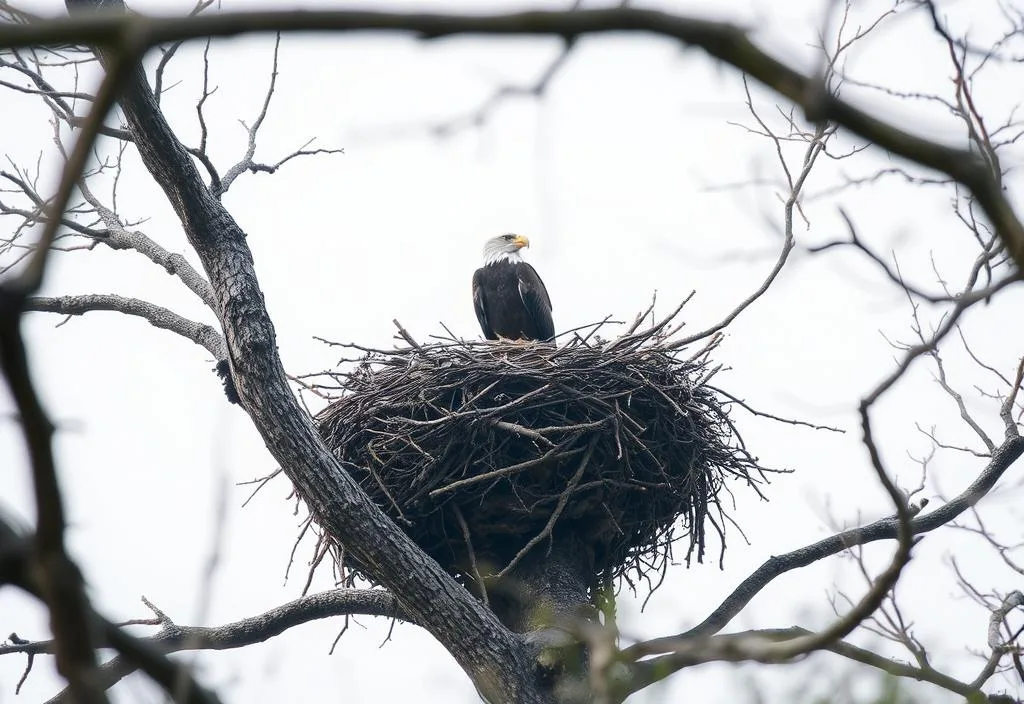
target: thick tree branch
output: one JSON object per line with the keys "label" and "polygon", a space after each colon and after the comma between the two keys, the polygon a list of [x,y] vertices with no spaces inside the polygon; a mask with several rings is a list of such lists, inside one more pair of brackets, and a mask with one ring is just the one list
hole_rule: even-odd
{"label": "thick tree branch", "polygon": [[215,313],[217,306],[213,291],[209,283],[182,255],[169,252],[156,242],[140,231],[128,231],[116,213],[97,198],[83,181],[80,188],[85,198],[92,206],[106,227],[105,234],[98,240],[115,250],[126,249],[138,252],[165,270],[168,274],[176,276]]}
{"label": "thick tree branch", "polygon": [[217,308],[212,288],[209,283],[181,254],[169,252],[156,242],[140,231],[128,231],[119,224],[110,229],[100,241],[115,250],[128,249],[138,252],[162,268],[169,274],[177,277],[215,313]]}
{"label": "thick tree branch", "polygon": [[[253,617],[214,627],[182,626],[175,623],[163,614],[159,614],[160,630],[151,636],[134,637],[136,641],[161,654],[193,650],[223,650],[239,648],[265,641],[299,625],[335,616],[360,615],[405,619],[397,600],[389,592],[378,589],[337,589],[303,597]],[[103,687],[109,688],[139,668],[138,660],[120,655],[99,668],[99,680]],[[53,640],[20,642],[0,647],[0,656],[18,653],[29,655],[52,654],[54,645]],[[51,702],[72,702],[72,693],[67,689],[54,697]],[[104,644],[114,647],[109,640]]]}
{"label": "thick tree branch", "polygon": [[818,79],[800,73],[755,46],[742,28],[729,23],[673,15],[649,10],[624,8],[605,10],[581,10],[565,12],[528,12],[498,15],[447,15],[349,11],[269,12],[234,13],[182,18],[153,18],[109,14],[0,27],[0,46],[15,47],[77,43],[103,47],[116,46],[125,36],[141,47],[206,36],[231,36],[246,32],[287,31],[406,31],[428,40],[466,33],[512,36],[527,35],[555,35],[570,40],[585,34],[616,32],[647,32],[669,37],[695,46],[736,67],[801,107],[810,121],[831,121],[891,152],[945,174],[967,187],[981,205],[1019,269],[1024,269],[1024,229],[985,160],[969,150],[954,148],[908,133],[826,92]]}
{"label": "thick tree branch", "polygon": [[[161,651],[168,653],[186,650],[228,650],[265,641],[299,625],[335,616],[356,615],[386,617],[407,620],[394,596],[382,589],[336,589],[302,597],[252,617],[214,627],[184,626],[174,623],[162,613],[159,618],[161,630],[153,635],[141,637],[140,640],[157,645]],[[0,656],[14,653],[33,654],[54,654],[54,640],[41,640],[18,644],[0,645]]]}
{"label": "thick tree branch", "polygon": [[1007,645],[1001,636],[1000,631],[1009,612],[1016,608],[1024,606],[1024,594],[1019,590],[1014,590],[1004,598],[1002,604],[991,614],[987,638],[988,646],[995,652],[1003,652],[1007,649]]}
{"label": "thick tree branch", "polygon": [[45,297],[30,298],[26,303],[26,310],[55,313],[74,316],[96,311],[118,312],[127,315],[143,318],[155,327],[173,332],[205,348],[219,361],[227,360],[227,350],[224,338],[218,331],[209,325],[187,319],[168,309],[140,299],[125,297],[114,294],[88,294],[77,296]]}
{"label": "thick tree branch", "polygon": [[[101,202],[83,178],[78,185],[87,203],[91,206],[105,227],[102,231],[88,230],[79,226],[76,230],[81,231],[114,250],[133,250],[160,267],[173,276],[177,276],[189,291],[195,293],[212,311],[217,312],[217,304],[209,282],[180,254],[170,253],[143,232],[136,230],[129,231],[116,213]],[[0,175],[16,182],[35,203],[40,210],[46,207],[37,193],[23,180],[1,172]]]}

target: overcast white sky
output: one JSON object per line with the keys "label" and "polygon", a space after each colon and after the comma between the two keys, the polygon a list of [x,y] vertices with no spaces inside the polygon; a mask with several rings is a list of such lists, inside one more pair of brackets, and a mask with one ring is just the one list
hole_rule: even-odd
{"label": "overcast white sky", "polygon": [[[289,373],[328,369],[337,357],[312,336],[389,346],[395,317],[420,339],[448,327],[467,338],[479,335],[468,286],[485,238],[505,230],[527,233],[534,244],[526,255],[547,282],[559,330],[612,316],[631,320],[657,290],[662,312],[696,289],[685,315],[693,329],[710,325],[759,285],[781,243],[780,169],[772,143],[734,124],[753,125],[737,73],[665,40],[638,35],[582,39],[543,101],[518,97],[501,102],[484,126],[442,141],[404,130],[471,111],[501,83],[528,84],[559,51],[555,41],[462,38],[426,43],[379,35],[283,38],[278,86],[256,157],[271,162],[315,136],[320,146],[345,148],[345,154],[292,162],[275,175],[243,175],[225,201],[246,231]],[[234,486],[276,467],[242,410],[226,403],[206,351],[138,320],[98,312],[55,329],[56,318],[38,313],[28,324],[36,378],[59,425],[58,459],[71,519],[70,540],[97,606],[114,619],[146,617],[142,594],[179,622],[217,624],[250,616],[299,596],[312,544],[306,542],[288,583],[283,574],[303,514],[293,515],[283,477],[242,510],[249,488]],[[725,563],[675,567],[641,615],[642,593],[621,595],[622,630],[630,637],[665,635],[700,622],[757,564],[831,533],[830,520],[848,525],[892,512],[859,445],[857,400],[891,368],[894,352],[884,338],[909,339],[907,300],[851,251],[813,257],[797,252],[772,290],[734,324],[717,357],[731,367],[719,384],[763,409],[851,429],[842,437],[737,414],[738,427],[765,464],[794,469],[767,488],[768,504],[737,488],[735,515],[751,542],[731,531]],[[301,626],[257,647],[194,656],[200,674],[229,701],[474,701],[473,687],[452,659],[422,630],[400,625],[384,647],[389,622],[361,617],[329,655],[341,619]],[[844,206],[877,251],[895,250],[907,278],[936,289],[931,260],[952,286],[961,281],[973,255],[967,233],[950,214],[951,190],[913,188],[894,178],[809,201],[795,231],[802,246],[844,235],[837,207]],[[982,590],[1008,591],[1021,585],[978,541],[946,529],[923,541],[899,588],[902,605],[937,666],[969,679],[981,665],[965,648],[984,649],[987,614],[959,592],[947,561],[951,554]],[[853,77],[903,91],[951,95],[949,56],[921,13],[907,13],[858,44],[847,66]],[[255,118],[268,80],[272,37],[215,41],[210,54],[215,95],[207,102],[212,157],[222,169],[242,154],[246,134],[237,121]],[[56,256],[45,293],[114,292],[141,297],[213,323],[212,317],[181,285],[136,254],[99,249]],[[922,363],[880,407],[877,419],[885,459],[903,486],[915,486],[928,441],[914,428],[937,426],[952,443],[972,442]],[[824,0],[635,3],[682,13],[728,18],[757,26],[756,39],[788,61],[811,69]],[[836,584],[856,599],[865,588],[849,560],[835,559],[776,580],[731,627],[823,626]],[[964,330],[987,362],[1008,374],[1022,349],[1021,290],[1011,290],[968,316]],[[38,100],[4,93],[0,146],[17,164],[56,167],[46,109]],[[131,154],[117,200],[122,217],[140,219],[146,234],[196,263],[165,200]],[[684,672],[635,701],[747,702],[746,676],[764,668],[709,666]],[[196,144],[201,43],[181,50],[169,69],[164,108],[184,141]],[[903,101],[851,87],[843,94],[922,134],[958,143],[964,132],[940,104]],[[0,500],[32,521],[31,489],[20,438],[4,396],[0,429]],[[783,702],[810,686],[823,686],[843,663],[827,653],[767,678],[766,702]],[[13,693],[24,659],[0,657],[0,702],[42,701],[61,687],[50,659],[40,658],[19,699]],[[994,125],[1019,102],[1020,71],[993,64],[976,87],[979,106]],[[823,160],[807,185],[808,196],[897,163],[870,149],[842,163]],[[982,461],[965,454],[939,453],[929,470],[927,497],[958,493],[981,469]],[[942,3],[956,32],[968,27],[982,46],[1003,30],[995,1]],[[9,589],[0,592],[0,632],[35,638],[47,634],[42,609]],[[1008,542],[1020,541],[1020,465],[982,508]],[[948,370],[992,433],[1002,437],[996,410],[971,387],[996,388],[950,344]],[[395,9],[497,11],[562,4],[464,1],[377,4]],[[220,487],[229,493],[212,591],[204,588],[203,567],[213,550]],[[117,701],[158,701],[154,688],[132,678],[113,690]],[[755,106],[779,128],[776,98],[754,86]],[[888,3],[858,2],[853,24],[871,22]],[[132,2],[141,11],[182,11],[187,2]],[[775,183],[731,190],[710,188],[756,177]],[[869,548],[870,564],[883,565],[892,547]],[[299,5],[224,1],[225,9]],[[27,0],[29,9],[61,8],[54,0]],[[916,685],[932,701],[954,700],[925,685]],[[1004,166],[1020,165],[1020,149],[1004,152]],[[785,152],[795,165],[803,146]],[[331,587],[325,572],[313,588]],[[837,147],[860,144],[843,135]]]}

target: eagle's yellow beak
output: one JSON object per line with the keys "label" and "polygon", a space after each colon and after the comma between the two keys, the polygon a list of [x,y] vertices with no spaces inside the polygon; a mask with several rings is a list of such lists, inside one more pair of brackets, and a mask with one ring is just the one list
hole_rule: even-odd
{"label": "eagle's yellow beak", "polygon": [[518,235],[514,238],[513,243],[519,248],[529,247],[530,245],[529,239],[523,235]]}

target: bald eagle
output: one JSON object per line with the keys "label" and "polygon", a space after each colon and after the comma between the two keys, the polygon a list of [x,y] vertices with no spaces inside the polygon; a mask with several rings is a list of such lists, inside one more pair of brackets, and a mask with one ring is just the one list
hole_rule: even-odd
{"label": "bald eagle", "polygon": [[528,238],[521,235],[505,234],[488,239],[483,248],[484,265],[475,271],[472,282],[475,312],[485,337],[490,340],[502,339],[551,341],[554,337],[551,302],[545,286],[534,268],[522,259],[520,249],[530,246]]}

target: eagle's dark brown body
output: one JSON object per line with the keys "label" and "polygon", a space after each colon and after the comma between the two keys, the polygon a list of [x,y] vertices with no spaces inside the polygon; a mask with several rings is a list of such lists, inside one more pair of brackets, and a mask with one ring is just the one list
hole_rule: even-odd
{"label": "eagle's dark brown body", "polygon": [[492,340],[500,338],[550,341],[555,337],[551,302],[545,286],[536,271],[529,263],[519,260],[499,259],[476,270],[473,277],[473,294],[475,311],[485,337]]}

